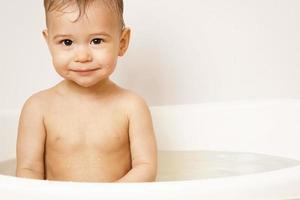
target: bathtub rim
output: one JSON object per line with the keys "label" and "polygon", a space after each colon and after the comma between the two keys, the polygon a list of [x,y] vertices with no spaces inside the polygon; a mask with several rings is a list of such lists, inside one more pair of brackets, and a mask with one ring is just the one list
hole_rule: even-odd
{"label": "bathtub rim", "polygon": [[[17,191],[25,193],[31,193],[33,192],[42,195],[51,195],[55,192],[67,197],[76,195],[74,193],[83,195],[88,193],[92,193],[92,196],[99,195],[105,195],[102,197],[111,197],[112,193],[117,200],[118,194],[113,194],[117,191],[128,197],[133,194],[135,194],[138,190],[142,191],[140,195],[144,194],[145,189],[149,191],[153,196],[150,198],[156,198],[161,197],[155,192],[164,191],[171,191],[163,195],[174,197],[178,195],[198,195],[199,192],[202,195],[210,195],[212,192],[217,193],[219,192],[229,194],[230,192],[234,192],[238,189],[241,194],[247,193],[251,198],[261,195],[266,195],[265,191],[269,187],[273,188],[275,182],[277,188],[282,190],[274,196],[272,196],[272,190],[264,197],[277,198],[279,197],[288,198],[300,197],[300,191],[298,191],[298,187],[290,188],[285,188],[284,192],[283,190],[284,185],[293,183],[299,185],[300,181],[297,177],[300,177],[300,166],[298,165],[292,167],[276,170],[258,173],[226,177],[195,180],[173,181],[168,181],[144,183],[99,183],[77,182],[52,181],[28,179],[4,175],[0,175],[0,193],[2,190],[11,191]],[[262,192],[257,193],[257,188],[263,188]],[[253,191],[256,191],[255,196],[251,196]],[[202,191],[198,191],[200,187]]]}

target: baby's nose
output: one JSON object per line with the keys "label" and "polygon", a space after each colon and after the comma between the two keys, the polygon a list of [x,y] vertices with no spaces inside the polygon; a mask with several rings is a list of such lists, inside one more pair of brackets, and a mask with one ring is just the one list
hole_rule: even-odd
{"label": "baby's nose", "polygon": [[75,59],[76,62],[88,62],[92,60],[92,57],[91,52],[89,48],[84,46],[80,46],[80,48],[79,46],[76,52]]}

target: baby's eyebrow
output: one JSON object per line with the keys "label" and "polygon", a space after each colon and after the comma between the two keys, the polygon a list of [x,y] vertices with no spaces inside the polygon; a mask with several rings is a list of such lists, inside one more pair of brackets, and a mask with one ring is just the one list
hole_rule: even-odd
{"label": "baby's eyebrow", "polygon": [[54,40],[58,38],[66,38],[71,37],[71,35],[65,34],[58,34],[60,35],[55,35],[53,38]]}
{"label": "baby's eyebrow", "polygon": [[104,32],[98,32],[96,33],[90,34],[90,36],[95,36],[100,35],[108,37],[111,37],[108,33]]}
{"label": "baby's eyebrow", "polygon": [[[110,34],[109,34],[105,32],[95,32],[97,33],[93,33],[89,35],[90,37],[95,36],[99,36],[99,35],[107,37],[111,37]],[[58,38],[68,38],[72,37],[72,35],[66,34],[57,34],[59,35],[55,35],[53,38],[53,40],[56,40]]]}

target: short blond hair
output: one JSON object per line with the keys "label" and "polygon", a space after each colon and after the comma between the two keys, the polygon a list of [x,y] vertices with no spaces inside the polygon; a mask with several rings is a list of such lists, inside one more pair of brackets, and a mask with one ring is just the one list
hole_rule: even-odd
{"label": "short blond hair", "polygon": [[87,6],[91,3],[95,1],[99,1],[103,2],[106,6],[116,13],[118,18],[119,18],[120,24],[122,28],[125,26],[123,15],[124,7],[123,0],[44,0],[44,5],[46,16],[47,19],[47,13],[53,11],[61,11],[67,7],[73,4],[74,4],[78,7],[79,11],[79,13],[78,17],[75,21],[75,22],[81,17],[85,14]]}

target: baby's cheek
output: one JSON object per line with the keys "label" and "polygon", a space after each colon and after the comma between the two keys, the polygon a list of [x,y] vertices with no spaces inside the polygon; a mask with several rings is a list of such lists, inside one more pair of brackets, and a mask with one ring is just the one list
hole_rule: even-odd
{"label": "baby's cheek", "polygon": [[69,73],[68,69],[69,64],[68,59],[67,60],[64,56],[60,56],[58,55],[53,57],[53,65],[57,73],[61,75],[62,77],[67,78]]}
{"label": "baby's cheek", "polygon": [[117,64],[116,60],[110,60],[110,61],[106,63],[106,67],[109,72],[112,73],[115,69]]}
{"label": "baby's cheek", "polygon": [[66,70],[69,64],[69,60],[67,56],[66,57],[63,53],[61,54],[57,54],[54,56],[53,57],[53,63],[55,67],[63,69],[64,68],[66,68]]}
{"label": "baby's cheek", "polygon": [[107,70],[112,69],[112,71],[115,67],[117,63],[117,57],[111,54],[105,54],[101,56],[99,56],[98,55],[97,60],[98,64],[102,67],[101,68],[109,69]]}

